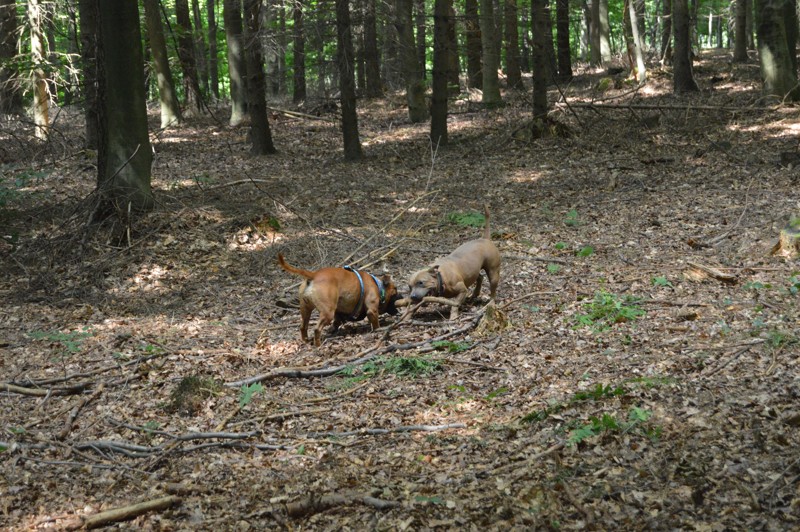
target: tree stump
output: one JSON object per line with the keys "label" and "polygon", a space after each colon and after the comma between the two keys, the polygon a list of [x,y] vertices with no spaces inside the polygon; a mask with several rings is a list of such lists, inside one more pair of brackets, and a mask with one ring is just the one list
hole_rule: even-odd
{"label": "tree stump", "polygon": [[800,218],[793,218],[790,222],[780,233],[779,240],[771,250],[771,255],[778,255],[790,259],[797,259],[800,255]]}

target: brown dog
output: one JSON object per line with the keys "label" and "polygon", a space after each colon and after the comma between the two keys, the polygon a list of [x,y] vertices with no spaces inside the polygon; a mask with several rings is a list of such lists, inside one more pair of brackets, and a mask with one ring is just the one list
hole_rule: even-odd
{"label": "brown dog", "polygon": [[398,296],[396,288],[390,276],[385,274],[380,280],[371,274],[348,268],[325,268],[315,271],[309,271],[291,266],[285,260],[282,254],[278,254],[278,261],[281,267],[287,271],[307,278],[299,289],[299,295],[301,318],[301,337],[304,342],[308,341],[307,331],[311,313],[316,308],[319,312],[319,320],[314,332],[314,345],[320,346],[322,330],[333,321],[335,331],[343,321],[358,321],[367,316],[374,332],[379,326],[379,314],[385,312],[393,315],[398,313],[395,304]]}
{"label": "brown dog", "polygon": [[485,271],[489,280],[490,290],[490,298],[494,300],[500,277],[500,254],[491,240],[489,225],[489,209],[485,207],[485,225],[483,238],[473,240],[461,245],[448,256],[438,259],[429,267],[413,274],[409,279],[410,298],[413,302],[417,302],[428,296],[452,298],[458,306],[452,306],[450,319],[455,319],[458,315],[460,305],[466,300],[469,287],[476,284],[472,294],[473,299],[478,296],[481,288],[481,270]]}

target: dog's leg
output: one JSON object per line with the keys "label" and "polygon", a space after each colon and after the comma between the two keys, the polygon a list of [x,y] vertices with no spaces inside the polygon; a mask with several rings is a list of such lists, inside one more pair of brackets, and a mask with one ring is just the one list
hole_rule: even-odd
{"label": "dog's leg", "polygon": [[459,313],[459,308],[465,301],[469,293],[468,289],[464,283],[461,281],[453,288],[458,291],[458,295],[453,299],[458,305],[451,307],[450,320],[454,320],[458,317]]}
{"label": "dog's leg", "polygon": [[379,328],[379,323],[378,312],[370,308],[367,312],[367,317],[373,332]]}
{"label": "dog's leg", "polygon": [[313,304],[305,299],[301,298],[300,306],[301,320],[301,326],[300,330],[301,334],[301,338],[303,342],[308,342],[308,337],[307,332],[311,314],[314,308]]}
{"label": "dog's leg", "polygon": [[326,326],[330,324],[334,319],[335,315],[335,311],[332,309],[323,308],[319,308],[319,320],[314,332],[314,340],[315,346],[319,347],[321,343],[322,332]]}
{"label": "dog's leg", "polygon": [[487,271],[487,275],[489,279],[490,293],[490,299],[494,302],[497,288],[499,284],[500,278],[499,268],[491,271]]}
{"label": "dog's leg", "polygon": [[482,284],[482,276],[479,274],[476,281],[473,291],[469,299],[472,301],[472,300],[476,300],[479,296]]}

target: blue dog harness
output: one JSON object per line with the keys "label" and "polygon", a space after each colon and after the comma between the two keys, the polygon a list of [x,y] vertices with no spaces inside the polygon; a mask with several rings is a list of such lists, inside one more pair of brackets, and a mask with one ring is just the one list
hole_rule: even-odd
{"label": "blue dog harness", "polygon": [[[365,288],[361,272],[346,264],[343,268],[354,273],[359,281],[360,289],[360,294],[358,302],[352,314],[347,318],[353,321],[358,321],[364,318],[366,314],[364,307],[365,297]],[[375,282],[380,294],[380,305],[385,304],[385,287],[381,281],[371,273],[367,272],[367,273]]]}

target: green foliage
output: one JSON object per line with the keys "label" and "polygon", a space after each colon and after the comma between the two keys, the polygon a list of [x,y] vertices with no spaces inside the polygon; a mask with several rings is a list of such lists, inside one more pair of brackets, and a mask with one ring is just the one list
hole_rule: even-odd
{"label": "green foliage", "polygon": [[551,274],[555,274],[560,271],[560,265],[552,263],[548,263],[550,264],[547,264],[547,271]]}
{"label": "green foliage", "polygon": [[63,354],[75,354],[81,351],[83,340],[88,337],[91,337],[94,333],[90,328],[85,327],[80,331],[63,332],[57,331],[46,332],[42,331],[32,331],[29,335],[32,339],[39,340],[46,340],[52,342],[61,344],[65,351]]}
{"label": "green foliage", "polygon": [[568,441],[569,445],[575,445],[589,438],[607,433],[627,433],[638,429],[640,433],[651,439],[656,439],[660,436],[662,431],[661,427],[647,425],[647,423],[652,416],[652,412],[642,408],[634,406],[629,412],[626,421],[620,421],[613,414],[603,413],[601,417],[591,416],[588,423],[580,426],[571,432]]}
{"label": "green foliage", "polygon": [[800,274],[795,274],[790,277],[789,281],[790,285],[787,291],[792,295],[797,295],[800,291]]}
{"label": "green foliage", "polygon": [[658,287],[667,287],[672,288],[673,286],[671,282],[664,276],[652,277],[651,281],[652,285]]}
{"label": "green foliage", "polygon": [[507,393],[508,393],[508,389],[506,387],[502,387],[498,389],[491,392],[484,397],[484,398],[487,402],[491,402],[492,401],[496,398]]}
{"label": "green foliage", "polygon": [[589,312],[576,315],[575,320],[577,328],[588,326],[593,328],[597,333],[610,329],[612,325],[635,320],[644,315],[645,311],[638,306],[640,299],[630,296],[621,297],[605,291],[597,291],[594,298],[583,305]]}
{"label": "green foliage", "polygon": [[239,405],[241,409],[251,402],[253,397],[256,393],[260,393],[264,391],[264,386],[260,383],[254,383],[250,385],[244,385],[240,388],[239,399]]}
{"label": "green foliage", "polygon": [[554,247],[558,250],[562,250],[566,249],[567,245],[565,242],[557,242]]}
{"label": "green foliage", "polygon": [[565,216],[564,223],[568,226],[574,227],[579,225],[581,223],[578,219],[578,214],[575,209],[571,209]]}
{"label": "green foliage", "polygon": [[675,384],[679,381],[673,377],[649,376],[642,377],[638,377],[626,380],[625,383],[638,384],[645,388],[653,388],[665,385]]}
{"label": "green foliage", "polygon": [[306,453],[306,449],[305,445],[301,444],[301,445],[297,447],[296,452],[297,455],[305,455]]}
{"label": "green foliage", "polygon": [[340,371],[339,374],[351,378],[351,382],[357,382],[384,372],[393,374],[404,377],[417,377],[429,374],[438,370],[441,365],[440,361],[423,356],[419,357],[381,357],[368,361],[359,368],[352,366],[347,366]]}
{"label": "green foliage", "polygon": [[218,395],[222,389],[222,383],[211,377],[188,376],[183,378],[172,392],[170,397],[170,401],[166,408],[168,412],[178,412],[184,415],[193,415],[201,408],[204,401],[209,398]]}
{"label": "green foliage", "polygon": [[455,342],[443,340],[441,341],[435,341],[430,344],[438,350],[446,350],[451,353],[455,353],[467,350],[471,348],[473,344],[466,342]]}
{"label": "green foliage", "polygon": [[532,412],[523,417],[522,421],[528,423],[537,423],[542,422],[547,419],[550,415],[557,413],[572,405],[583,402],[592,401],[600,401],[611,398],[625,395],[628,391],[622,386],[603,385],[602,383],[598,383],[592,387],[590,387],[585,391],[581,391],[577,392],[565,402],[551,405],[544,409]]}
{"label": "green foliage", "polygon": [[485,224],[485,217],[483,214],[475,212],[454,212],[448,214],[447,217],[448,221],[455,224],[467,227],[471,227],[482,228]]}
{"label": "green foliage", "polygon": [[767,338],[767,345],[774,350],[781,349],[789,345],[797,343],[798,339],[792,334],[779,330],[769,331]]}
{"label": "green foliage", "polygon": [[594,252],[594,248],[590,246],[585,246],[576,252],[576,256],[583,258],[590,256],[595,253]]}

